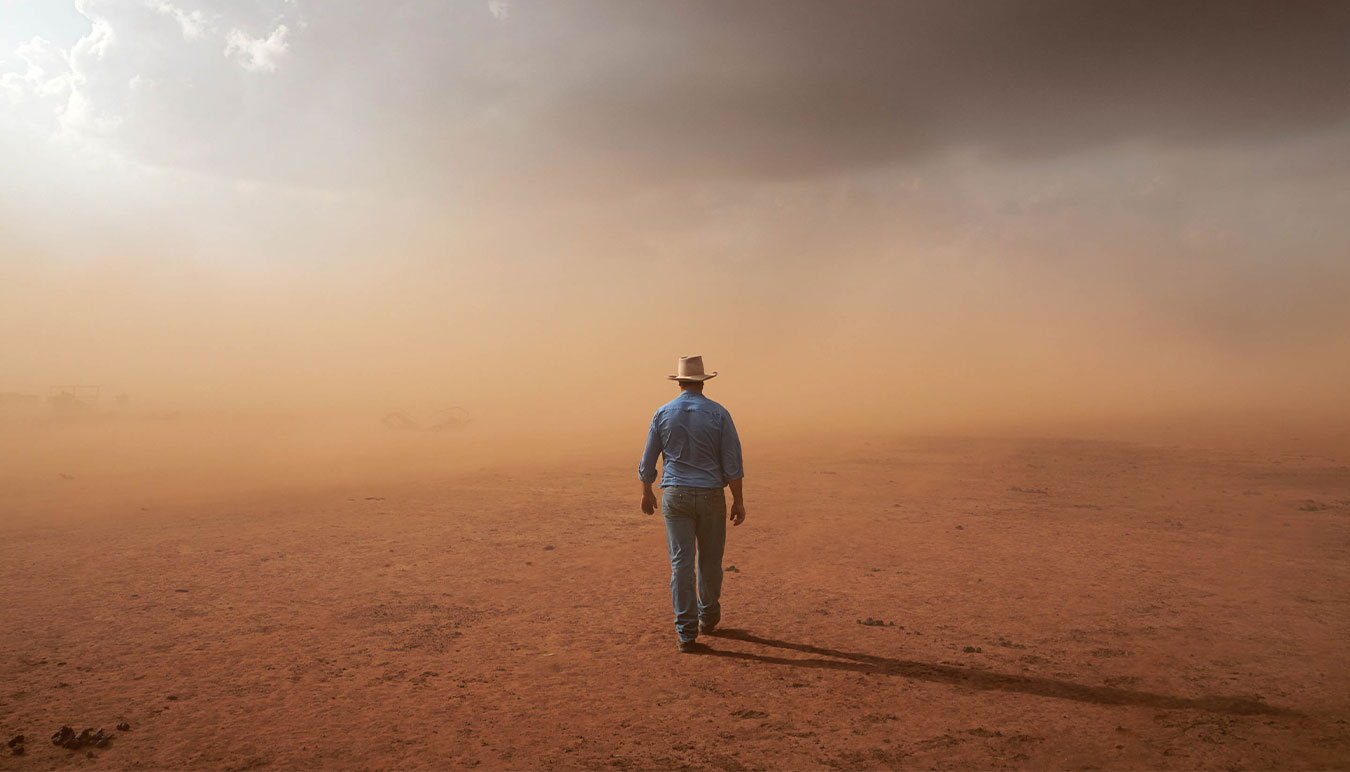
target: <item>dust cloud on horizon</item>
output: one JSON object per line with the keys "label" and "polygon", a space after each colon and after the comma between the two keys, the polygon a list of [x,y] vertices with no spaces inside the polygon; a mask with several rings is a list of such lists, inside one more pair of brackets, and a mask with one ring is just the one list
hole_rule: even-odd
{"label": "dust cloud on horizon", "polygon": [[[700,353],[720,374],[707,393],[730,407],[751,449],[797,438],[933,434],[1106,437],[1158,442],[1346,437],[1350,370],[1350,114],[1344,4],[1143,4],[1087,11],[1078,3],[723,4],[321,3],[193,4],[95,1],[12,5],[0,42],[0,384],[0,481],[13,490],[61,474],[176,478],[186,489],[418,476],[479,464],[538,465],[588,454],[635,460],[649,417],[674,391],[665,377],[680,354]],[[70,383],[102,387],[93,412],[56,414],[44,400]],[[422,430],[448,415],[471,419],[459,432]],[[386,428],[389,413],[405,414],[418,431]]]}

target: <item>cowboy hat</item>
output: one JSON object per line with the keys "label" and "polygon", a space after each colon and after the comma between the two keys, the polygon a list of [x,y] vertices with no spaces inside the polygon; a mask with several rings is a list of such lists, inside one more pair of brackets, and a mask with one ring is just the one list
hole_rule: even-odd
{"label": "cowboy hat", "polygon": [[668,376],[669,379],[684,382],[701,382],[717,376],[716,370],[710,374],[705,374],[701,355],[695,356],[683,356],[679,357],[677,368],[677,374]]}

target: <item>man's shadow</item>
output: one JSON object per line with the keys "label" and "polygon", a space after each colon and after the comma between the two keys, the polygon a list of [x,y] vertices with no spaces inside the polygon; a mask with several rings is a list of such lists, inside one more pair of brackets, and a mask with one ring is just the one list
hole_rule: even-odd
{"label": "man's shadow", "polygon": [[810,659],[782,657],[710,648],[702,650],[705,655],[802,668],[832,670],[903,677],[986,690],[998,690],[1108,705],[1131,705],[1170,709],[1187,709],[1239,715],[1301,715],[1293,711],[1268,705],[1255,699],[1218,696],[1188,698],[1103,686],[1092,686],[1042,677],[1004,674],[996,672],[867,655],[761,637],[743,630],[728,628],[714,631],[713,636],[826,657],[834,659]]}

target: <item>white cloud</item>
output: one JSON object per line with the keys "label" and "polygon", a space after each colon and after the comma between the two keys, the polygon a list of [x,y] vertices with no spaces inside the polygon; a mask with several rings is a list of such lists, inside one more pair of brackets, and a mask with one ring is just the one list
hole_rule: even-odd
{"label": "white cloud", "polygon": [[200,10],[195,10],[190,13],[174,5],[166,0],[146,0],[147,6],[160,13],[174,18],[178,23],[185,40],[199,40],[204,38],[208,30],[208,24],[205,16]]}
{"label": "white cloud", "polygon": [[0,89],[4,90],[12,104],[17,104],[31,96],[39,99],[51,97],[65,97],[71,86],[71,72],[67,53],[42,37],[35,37],[30,41],[20,45],[14,51],[15,57],[22,61],[25,67],[24,72],[10,72],[0,75]]}
{"label": "white cloud", "polygon": [[[148,168],[199,168],[217,162],[227,167],[257,143],[236,149],[226,137],[251,74],[273,72],[288,54],[288,35],[305,25],[298,8],[287,0],[265,0],[251,7],[222,0],[75,0],[75,10],[85,23],[82,36],[76,27],[67,47],[51,42],[61,30],[36,28],[28,40],[0,53],[0,164],[5,167],[4,149],[50,144],[74,162],[142,164]],[[272,30],[257,40],[240,31],[250,29]]]}
{"label": "white cloud", "polygon": [[499,20],[504,20],[508,18],[510,14],[510,5],[508,0],[488,0],[487,6],[489,11],[493,17]]}
{"label": "white cloud", "polygon": [[244,69],[255,72],[275,72],[278,60],[288,51],[287,39],[289,30],[285,23],[277,26],[267,38],[252,38],[237,28],[231,29],[227,37],[224,52],[227,57],[233,56]]}
{"label": "white cloud", "polygon": [[73,52],[73,56],[88,56],[98,59],[104,58],[117,38],[110,21],[106,17],[94,10],[90,0],[76,0],[75,5],[78,12],[90,20],[92,30],[77,43]]}

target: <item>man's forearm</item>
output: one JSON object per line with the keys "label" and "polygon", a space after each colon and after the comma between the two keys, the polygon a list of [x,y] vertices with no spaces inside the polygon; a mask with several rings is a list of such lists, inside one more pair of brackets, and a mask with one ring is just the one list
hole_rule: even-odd
{"label": "man's forearm", "polygon": [[734,480],[730,480],[728,484],[733,497],[733,502],[743,502],[743,478],[739,478]]}

